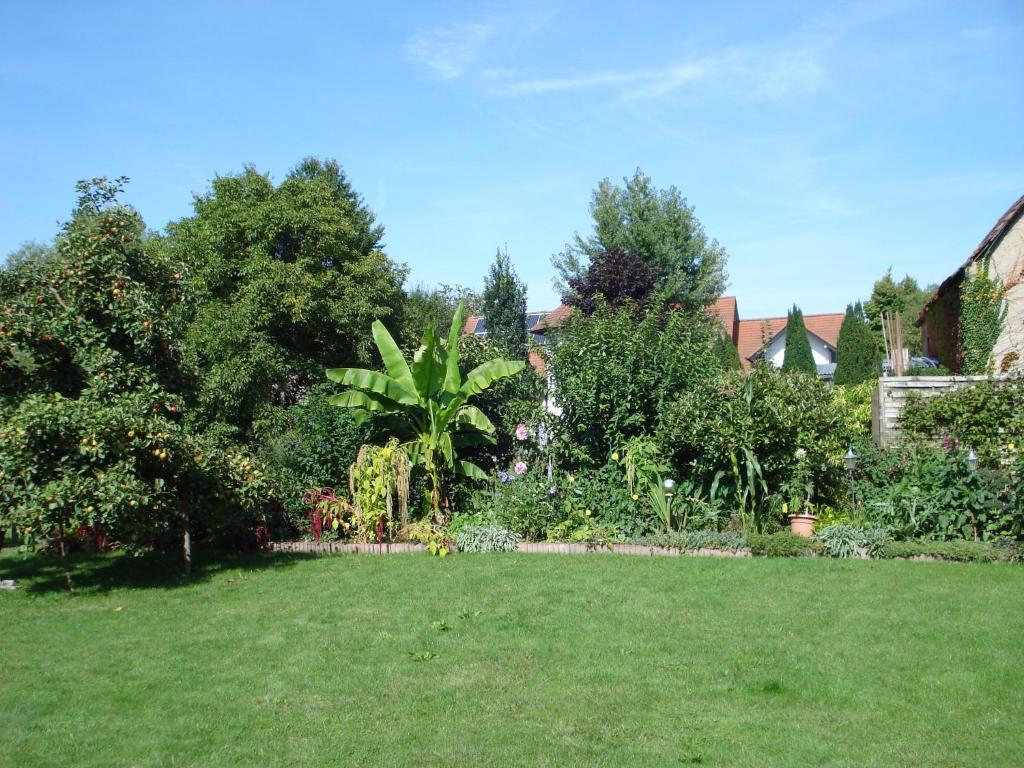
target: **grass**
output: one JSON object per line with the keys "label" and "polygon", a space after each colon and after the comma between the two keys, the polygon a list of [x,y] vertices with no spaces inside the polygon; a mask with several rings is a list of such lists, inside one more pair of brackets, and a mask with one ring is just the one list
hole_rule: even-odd
{"label": "grass", "polygon": [[496,766],[647,765],[782,766],[1015,765],[1024,749],[1024,648],[1024,568],[1019,566],[934,563],[509,554],[433,559],[423,555],[310,557],[260,555],[206,561],[188,582],[160,561],[102,557],[76,563],[80,594],[70,598],[52,561],[0,558],[0,578],[19,578],[25,589],[0,593],[0,766]]}

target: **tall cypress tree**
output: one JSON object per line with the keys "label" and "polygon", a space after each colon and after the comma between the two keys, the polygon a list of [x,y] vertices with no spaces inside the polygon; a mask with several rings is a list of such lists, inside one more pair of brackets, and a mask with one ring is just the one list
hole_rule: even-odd
{"label": "tall cypress tree", "polygon": [[511,264],[507,251],[503,252],[498,248],[494,262],[485,278],[482,307],[489,339],[500,345],[508,356],[514,359],[525,359],[527,354],[526,310],[526,286],[518,277]]}
{"label": "tall cypress tree", "polygon": [[810,343],[807,336],[802,312],[795,304],[788,314],[785,341],[785,353],[782,368],[783,372],[798,371],[817,374],[817,370],[812,353]]}
{"label": "tall cypress tree", "polygon": [[858,301],[856,305],[848,305],[837,343],[837,366],[834,377],[834,383],[853,385],[877,378],[880,368],[878,351],[874,336],[866,320],[862,305]]}
{"label": "tall cypress tree", "polygon": [[742,370],[742,363],[736,346],[728,335],[723,332],[718,334],[717,338],[713,345],[713,351],[716,357],[719,361],[723,370]]}

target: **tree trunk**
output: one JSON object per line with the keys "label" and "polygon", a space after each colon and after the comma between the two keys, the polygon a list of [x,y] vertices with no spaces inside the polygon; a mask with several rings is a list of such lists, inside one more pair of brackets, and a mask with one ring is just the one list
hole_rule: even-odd
{"label": "tree trunk", "polygon": [[68,564],[63,525],[61,525],[58,530],[60,555],[61,555],[63,569],[69,593],[75,594],[75,589],[71,574],[70,568]]}
{"label": "tree trunk", "polygon": [[187,510],[184,514],[184,526],[182,542],[183,547],[184,565],[186,575],[190,575],[192,570],[192,553],[190,529],[190,519]]}

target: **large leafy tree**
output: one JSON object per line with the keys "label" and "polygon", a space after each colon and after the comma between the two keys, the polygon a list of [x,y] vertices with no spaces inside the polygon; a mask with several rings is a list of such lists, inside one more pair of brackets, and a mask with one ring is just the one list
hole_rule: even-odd
{"label": "large leafy tree", "polygon": [[783,372],[796,371],[816,374],[817,370],[814,360],[803,317],[802,311],[795,305],[788,313],[787,324],[785,332],[785,350],[782,368]]}
{"label": "large leafy tree", "polygon": [[181,366],[175,326],[170,322],[170,307],[189,298],[180,267],[145,232],[143,221],[134,210],[116,202],[123,180],[96,179],[79,184],[79,205],[47,258],[22,261],[0,273],[0,516],[32,540],[52,540],[62,551],[71,535],[82,534],[117,543],[126,548],[147,547],[180,535],[187,547],[193,528],[224,530],[239,513],[257,511],[264,495],[261,472],[235,447],[184,427],[181,414],[188,403],[190,372]]}
{"label": "large leafy tree", "polygon": [[393,319],[402,297],[403,270],[382,252],[383,230],[335,162],[306,159],[278,185],[250,167],[238,175],[215,178],[210,192],[195,199],[194,215],[169,226],[168,237],[173,254],[187,265],[188,274],[195,287],[195,301],[187,309],[183,346],[188,361],[199,373],[197,385],[201,419],[219,423],[245,437],[264,408],[296,402],[329,364],[370,364],[374,355],[363,330],[373,319]]}
{"label": "large leafy tree", "polygon": [[511,263],[507,250],[503,252],[499,249],[484,281],[484,287],[482,295],[482,312],[485,318],[488,337],[509,355],[516,359],[525,359],[527,352],[526,307],[526,286],[518,277]]}
{"label": "large leafy tree", "polygon": [[617,186],[607,179],[600,182],[592,197],[590,208],[594,221],[594,231],[586,238],[577,234],[561,253],[552,258],[557,273],[556,287],[562,295],[571,295],[571,281],[580,280],[596,259],[610,248],[617,248],[634,255],[658,274],[656,289],[661,297],[686,309],[698,311],[720,296],[725,284],[726,251],[714,240],[709,238],[693,210],[676,186],[657,190],[650,178],[637,169],[632,178],[624,178],[624,186]]}
{"label": "large leafy tree", "polygon": [[387,435],[401,440],[414,464],[423,468],[429,480],[432,506],[438,524],[444,522],[445,483],[451,473],[482,479],[487,476],[479,467],[459,457],[460,450],[484,440],[491,441],[495,426],[471,400],[496,382],[520,373],[525,366],[525,362],[494,359],[481,364],[464,375],[460,370],[459,339],[465,319],[461,304],[452,321],[446,343],[440,340],[432,326],[428,327],[410,366],[392,336],[380,321],[373,321],[372,334],[386,372],[357,368],[336,368],[327,370],[327,378],[348,389],[330,398],[331,405],[355,409],[360,421],[372,416]]}
{"label": "large leafy tree", "polygon": [[589,267],[582,275],[568,278],[570,293],[563,297],[563,302],[578,309],[586,316],[592,315],[601,297],[608,306],[619,307],[628,303],[642,315],[649,307],[651,296],[661,276],[657,267],[640,258],[635,254],[614,246],[594,255]]}
{"label": "large leafy tree", "polygon": [[856,305],[848,305],[840,331],[837,346],[837,367],[833,379],[835,384],[844,385],[854,385],[877,378],[880,372],[880,361],[876,340],[867,324],[861,303],[857,301]]}

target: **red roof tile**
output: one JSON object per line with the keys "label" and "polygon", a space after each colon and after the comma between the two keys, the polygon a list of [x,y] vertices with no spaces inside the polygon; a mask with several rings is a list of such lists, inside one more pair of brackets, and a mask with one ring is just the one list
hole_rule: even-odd
{"label": "red roof tile", "polygon": [[736,298],[732,296],[723,296],[717,300],[714,304],[707,307],[707,312],[709,316],[715,317],[719,320],[726,335],[733,340],[734,345],[737,341],[739,319]]}

